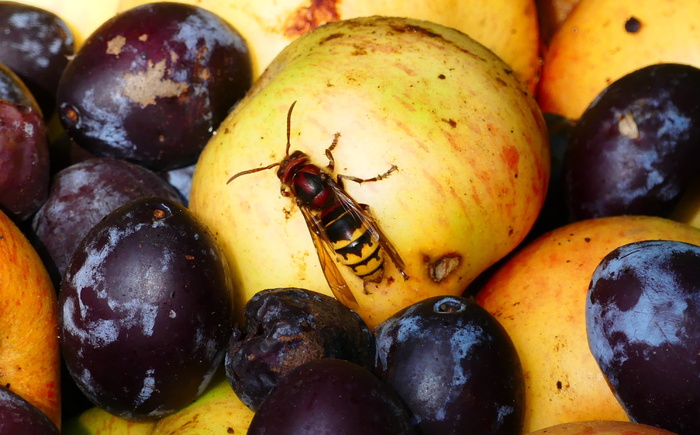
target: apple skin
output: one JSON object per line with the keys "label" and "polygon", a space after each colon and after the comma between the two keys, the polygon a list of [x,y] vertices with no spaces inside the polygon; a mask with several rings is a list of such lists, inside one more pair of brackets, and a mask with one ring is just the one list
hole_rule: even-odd
{"label": "apple skin", "polygon": [[7,386],[43,412],[60,428],[61,420],[60,381],[60,356],[58,334],[58,314],[56,293],[48,273],[39,256],[25,236],[6,214],[0,212],[0,328],[3,332],[0,336],[0,384]]}
{"label": "apple skin", "polygon": [[324,169],[329,161],[324,154],[336,133],[341,133],[333,153],[336,170],[330,175],[346,174],[366,179],[384,173],[395,164],[396,170],[384,179],[367,183],[344,182],[345,191],[359,203],[369,205],[371,213],[406,265],[407,281],[387,258],[382,280],[378,283],[363,281],[342,264],[338,266],[359,304],[358,313],[371,329],[399,310],[429,296],[463,293],[465,287],[485,269],[512,251],[528,233],[541,210],[549,178],[550,166],[549,144],[543,116],[525,87],[499,57],[463,33],[430,22],[392,17],[366,17],[329,23],[296,39],[277,57],[251,91],[222,124],[199,158],[193,177],[189,207],[215,233],[232,267],[237,308],[242,306],[255,293],[268,288],[297,287],[331,294],[307,225],[294,199],[280,194],[281,183],[274,169],[243,175],[227,183],[235,174],[281,161],[285,157],[286,119],[291,103],[297,101],[291,118],[290,151],[301,150],[309,155],[312,163]]}
{"label": "apple skin", "polygon": [[674,433],[669,431],[652,426],[637,423],[621,421],[599,420],[594,420],[590,421],[580,421],[563,423],[531,432],[527,435],[674,435]]}
{"label": "apple skin", "polygon": [[553,36],[544,56],[538,91],[538,100],[543,111],[557,114],[572,119],[578,119],[586,108],[605,87],[620,77],[642,67],[657,63],[683,63],[700,67],[700,41],[697,37],[697,18],[700,14],[700,3],[696,0],[661,1],[655,0],[580,0]]}
{"label": "apple skin", "polygon": [[587,291],[593,272],[605,255],[617,247],[634,241],[654,239],[668,239],[700,244],[700,229],[664,218],[640,216],[618,216],[586,220],[561,227],[541,236],[518,251],[491,276],[477,294],[477,301],[500,321],[509,334],[518,352],[525,375],[526,390],[525,431],[533,431],[564,422],[583,420],[605,420],[628,421],[628,417],[610,389],[588,346],[585,313]]}

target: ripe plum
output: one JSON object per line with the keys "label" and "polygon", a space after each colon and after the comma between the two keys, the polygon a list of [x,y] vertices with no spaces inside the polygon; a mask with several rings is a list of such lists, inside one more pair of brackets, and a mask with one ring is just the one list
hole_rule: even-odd
{"label": "ripe plum", "polygon": [[375,330],[377,352],[374,371],[394,388],[410,409],[421,433],[426,434],[461,433],[478,434],[520,434],[523,428],[525,387],[523,373],[515,347],[503,327],[471,298],[448,296],[437,296],[418,302],[400,311],[379,325]]}
{"label": "ripe plum", "polygon": [[10,217],[19,222],[27,220],[46,200],[49,192],[50,174],[49,156],[45,123],[40,112],[35,111],[31,107],[13,103],[6,100],[0,100],[0,206]]}
{"label": "ripe plum", "polygon": [[60,119],[67,132],[76,143],[96,155],[130,160],[155,170],[166,170],[193,164],[216,128],[252,84],[251,60],[246,42],[232,26],[216,15],[197,6],[173,2],[158,2],[138,6],[120,13],[99,27],[86,41],[66,68],[60,80],[57,95]]}
{"label": "ripe plum", "polygon": [[700,170],[700,70],[690,65],[672,64],[656,64],[635,71],[615,81],[596,98],[586,110],[571,131],[565,161],[565,173],[568,206],[573,220],[624,214],[634,214],[667,216],[691,180]]}
{"label": "ripe plum", "polygon": [[62,282],[59,297],[59,321],[62,353],[69,373],[83,392],[92,402],[111,413],[127,419],[155,419],[172,413],[189,404],[203,392],[222,363],[231,329],[232,305],[232,286],[226,262],[213,237],[191,212],[176,202],[157,198],[146,198],[133,201],[111,213],[90,230],[77,249]]}
{"label": "ripe plum", "polygon": [[349,360],[371,370],[374,354],[374,336],[360,316],[343,305],[333,297],[303,289],[293,288],[266,289],[255,294],[248,302],[245,309],[246,325],[243,331],[236,327],[231,338],[225,362],[227,375],[235,392],[246,405],[255,410],[278,382],[295,368],[307,362],[325,357]]}
{"label": "ripe plum", "polygon": [[164,179],[144,167],[121,160],[106,158],[93,158],[72,165],[57,173],[53,180],[47,199],[32,219],[32,229],[36,244],[56,282],[60,280],[67,267],[72,254],[88,231],[110,212],[134,200],[151,196],[180,201],[178,193]]}
{"label": "ripe plum", "polygon": [[36,407],[16,393],[4,386],[0,386],[0,434],[44,435],[59,434],[60,432],[54,423],[43,413]]}
{"label": "ripe plum", "polygon": [[0,29],[2,29],[2,44],[0,44],[0,62],[8,66],[22,79],[38,102],[45,119],[49,119],[54,111],[58,82],[70,58],[74,53],[74,40],[71,30],[63,20],[52,12],[37,7],[10,1],[0,1]]}
{"label": "ripe plum", "polygon": [[29,107],[37,112],[42,113],[42,111],[32,93],[26,85],[17,74],[4,64],[0,63],[0,100],[7,100],[11,102]]}
{"label": "ripe plum", "polygon": [[663,428],[682,435],[700,434],[700,310],[700,246],[674,241],[652,240],[627,244],[612,251],[603,259],[593,274],[587,297],[586,316],[588,339],[591,351],[621,404],[633,421]]}
{"label": "ripe plum", "polygon": [[378,378],[367,369],[349,361],[330,358],[323,358],[308,362],[298,367],[285,376],[262,403],[252,420],[248,430],[249,435],[265,434],[276,435],[358,435],[382,435],[386,434],[399,435],[416,433],[404,404],[390,386]]}

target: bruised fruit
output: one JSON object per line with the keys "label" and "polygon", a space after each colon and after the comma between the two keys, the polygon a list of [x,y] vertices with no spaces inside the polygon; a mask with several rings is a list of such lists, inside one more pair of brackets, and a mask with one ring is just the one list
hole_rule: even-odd
{"label": "bruised fruit", "polygon": [[524,382],[522,369],[514,346],[505,330],[488,312],[471,299],[450,296],[429,298],[402,310],[379,325],[375,330],[377,351],[374,371],[395,389],[410,409],[422,434],[460,433],[479,434],[514,434],[522,432],[524,412]]}
{"label": "bruised fruit", "polygon": [[700,70],[690,65],[672,64],[657,64],[640,69],[617,80],[602,92],[585,111],[570,133],[565,163],[565,176],[569,209],[574,220],[624,214],[668,216],[691,180],[700,169]]}
{"label": "bruised fruit", "polygon": [[0,386],[0,434],[44,435],[57,434],[60,433],[55,423],[36,407],[16,393],[3,386]]}
{"label": "bruised fruit", "polygon": [[309,362],[296,368],[280,381],[254,415],[248,430],[248,435],[267,434],[281,435],[330,434],[338,435],[375,434],[385,434],[400,435],[416,433],[407,410],[394,390],[367,369],[349,361],[330,358],[324,358]]}
{"label": "bruised fruit", "polygon": [[177,191],[155,173],[143,167],[122,160],[107,158],[93,158],[72,165],[62,170],[55,175],[46,201],[32,219],[32,229],[44,256],[44,260],[51,272],[55,275],[54,280],[58,282],[65,271],[73,253],[82,239],[92,227],[112,211],[134,200],[151,196],[180,201]]}
{"label": "bruised fruit", "polygon": [[700,433],[700,328],[700,246],[671,240],[652,240],[631,243],[615,249],[604,258],[593,274],[586,303],[586,322],[590,349],[619,401],[633,421],[660,427],[684,435]]}
{"label": "bruised fruit", "polygon": [[48,196],[49,188],[49,158],[46,129],[41,113],[28,106],[12,103],[6,100],[0,100],[0,209],[19,222],[26,220],[41,206]]}
{"label": "bruised fruit", "polygon": [[201,150],[230,109],[245,93],[251,85],[251,67],[247,44],[233,27],[214,14],[196,6],[172,2],[158,2],[137,7],[119,14],[99,27],[87,40],[67,67],[59,83],[57,101],[61,122],[69,134],[78,144],[96,155],[127,159],[157,170],[186,166],[194,163]]}
{"label": "bruised fruit", "polygon": [[266,289],[254,295],[245,307],[246,326],[244,330],[234,328],[225,362],[227,375],[234,390],[244,403],[252,409],[256,409],[280,379],[297,367],[312,360],[326,357],[348,360],[370,369],[374,355],[374,337],[364,321],[354,312],[344,306],[334,298],[324,294],[296,288]]}
{"label": "bruised fruit", "polygon": [[70,58],[74,53],[74,41],[72,33],[67,24],[53,12],[18,2],[0,1],[0,29],[2,29],[2,44],[0,44],[0,61],[12,69],[23,81],[31,91],[47,120],[54,112],[56,94],[59,80]]}
{"label": "bruised fruit", "polygon": [[231,288],[226,265],[212,236],[186,208],[172,201],[155,198],[147,198],[134,201],[112,212],[89,232],[76,251],[62,282],[59,303],[62,352],[69,372],[84,394],[97,405],[114,414],[129,419],[145,419],[162,417],[178,410],[190,403],[204,391],[216,370],[220,367],[231,331]]}

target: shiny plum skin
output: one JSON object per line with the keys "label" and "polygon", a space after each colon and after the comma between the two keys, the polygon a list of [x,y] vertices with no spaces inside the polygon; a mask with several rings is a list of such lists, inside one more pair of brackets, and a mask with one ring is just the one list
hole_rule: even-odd
{"label": "shiny plum skin", "polygon": [[593,275],[587,297],[586,317],[589,346],[617,398],[633,421],[659,427],[683,435],[700,434],[700,310],[700,246],[675,241],[652,240],[632,243],[615,249],[603,259]]}
{"label": "shiny plum skin", "polygon": [[12,103],[6,100],[0,100],[0,208],[14,220],[19,223],[28,219],[35,213],[48,197],[50,178],[50,168],[46,129],[41,113],[23,105]]}
{"label": "shiny plum skin", "polygon": [[0,434],[44,435],[59,434],[60,432],[57,427],[48,417],[32,404],[11,390],[3,386],[0,386]]}
{"label": "shiny plum skin", "polygon": [[366,368],[345,360],[325,358],[308,362],[294,369],[272,390],[253,417],[247,435],[358,435],[406,435],[416,433],[407,410],[395,391]]}
{"label": "shiny plum skin", "polygon": [[176,190],[157,174],[143,167],[121,160],[106,158],[93,158],[67,167],[55,175],[46,201],[32,218],[32,230],[35,243],[57,284],[64,273],[73,253],[82,239],[92,227],[112,211],[134,200],[151,196],[164,198],[179,202],[180,198]]}
{"label": "shiny plum skin", "polygon": [[3,31],[0,47],[0,62],[8,66],[22,79],[38,102],[45,119],[51,118],[55,107],[55,98],[60,77],[75,49],[73,36],[71,30],[63,20],[52,12],[36,7],[12,1],[0,1],[0,27]]}
{"label": "shiny plum skin", "polygon": [[691,180],[700,169],[700,70],[690,65],[670,64],[656,64],[635,71],[615,81],[596,98],[586,110],[571,131],[565,163],[565,174],[568,206],[573,220],[625,214],[637,214],[667,216]]}
{"label": "shiny plum skin", "polygon": [[193,5],[171,2],[159,2],[139,6],[122,12],[106,22],[90,35],[64,71],[59,83],[57,101],[61,122],[70,136],[77,144],[96,155],[130,160],[154,170],[168,170],[193,164],[216,128],[252,84],[252,68],[247,44],[234,28],[215,14]]}
{"label": "shiny plum skin", "polygon": [[485,310],[469,297],[439,296],[426,299],[401,310],[375,328],[376,344],[377,349],[374,372],[392,386],[408,406],[422,434],[466,433],[473,434],[518,434],[522,431],[524,414],[524,377],[517,352],[505,329]]}
{"label": "shiny plum skin", "polygon": [[341,304],[335,298],[305,289],[293,288],[266,289],[255,294],[246,304],[245,311],[246,324],[244,329],[234,328],[225,360],[226,374],[233,388],[243,403],[255,410],[278,382],[296,367],[313,360],[323,358],[335,358],[351,361],[371,370],[374,356],[374,338],[371,331],[359,315]]}
{"label": "shiny plum skin", "polygon": [[232,303],[232,287],[226,262],[213,237],[191,212],[176,202],[157,198],[147,198],[134,201],[112,212],[89,232],[78,248],[62,281],[59,297],[59,322],[62,352],[68,371],[82,391],[94,404],[120,417],[133,420],[156,419],[172,413],[189,404],[202,393],[222,363],[231,329]]}
{"label": "shiny plum skin", "polygon": [[15,72],[4,64],[0,63],[0,100],[6,100],[13,103],[26,106],[40,113],[43,113],[32,93],[26,85]]}

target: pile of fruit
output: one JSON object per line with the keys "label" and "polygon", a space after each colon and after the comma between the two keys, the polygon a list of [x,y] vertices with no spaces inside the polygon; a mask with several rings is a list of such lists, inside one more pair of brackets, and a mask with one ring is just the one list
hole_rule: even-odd
{"label": "pile of fruit", "polygon": [[0,3],[0,433],[131,434],[361,434],[577,434],[581,433],[696,434],[700,428],[700,40],[694,36],[697,1],[593,0],[396,1],[204,0],[178,2],[49,0]]}

